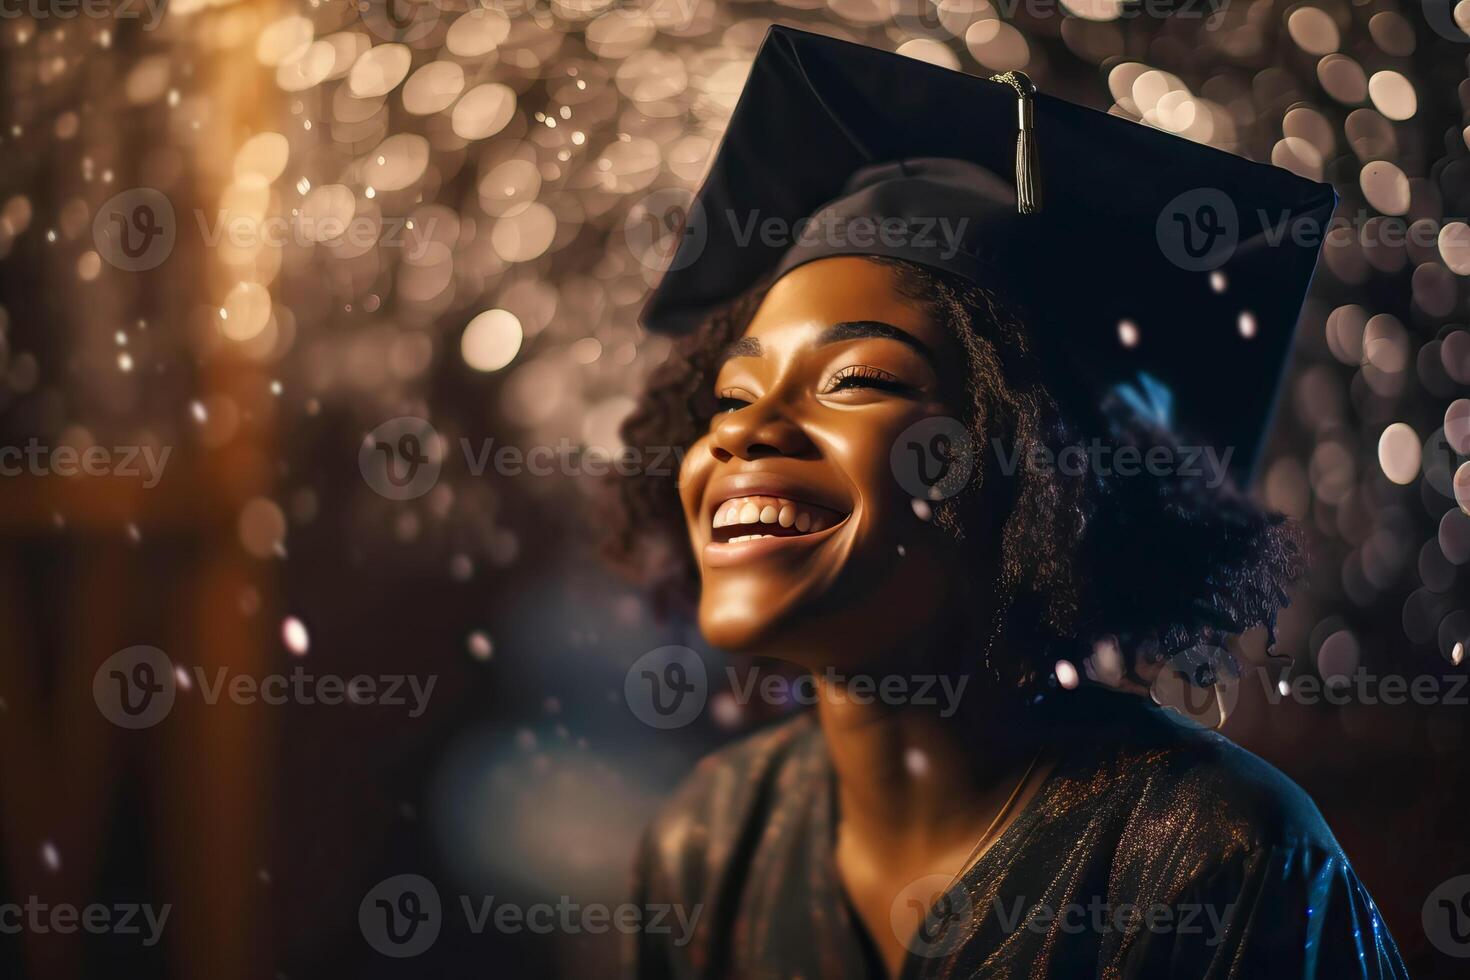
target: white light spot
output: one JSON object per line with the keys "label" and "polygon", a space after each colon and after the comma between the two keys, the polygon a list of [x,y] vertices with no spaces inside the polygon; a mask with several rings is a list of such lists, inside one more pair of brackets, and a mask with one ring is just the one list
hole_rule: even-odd
{"label": "white light spot", "polygon": [[488,634],[482,630],[477,630],[470,633],[467,642],[467,647],[472,658],[481,661],[488,661],[493,655],[493,644]]}
{"label": "white light spot", "polygon": [[1387,427],[1381,435],[1378,448],[1380,466],[1389,480],[1400,485],[1412,483],[1417,476],[1421,465],[1422,453],[1419,437],[1413,428],[1406,423],[1398,422]]}
{"label": "white light spot", "polygon": [[711,715],[716,724],[727,730],[732,730],[738,728],[742,720],[742,712],[739,704],[729,691],[720,691],[711,698],[710,705]]}
{"label": "white light spot", "polygon": [[298,617],[288,616],[283,620],[281,631],[282,640],[288,650],[295,656],[303,656],[307,654],[310,644],[309,634],[306,627]]}
{"label": "white light spot", "polygon": [[521,348],[523,336],[522,324],[515,315],[504,309],[493,309],[479,314],[467,326],[461,339],[461,353],[466,364],[474,370],[488,372],[499,370],[509,365]]}
{"label": "white light spot", "polygon": [[1070,661],[1058,660],[1054,668],[1055,675],[1061,687],[1068,690],[1075,689],[1079,682],[1079,676],[1075,666]]}

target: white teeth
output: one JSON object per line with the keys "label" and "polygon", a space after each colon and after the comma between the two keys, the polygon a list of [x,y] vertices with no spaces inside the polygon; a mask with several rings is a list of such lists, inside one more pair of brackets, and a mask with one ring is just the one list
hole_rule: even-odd
{"label": "white teeth", "polygon": [[[726,500],[717,507],[711,520],[712,528],[718,528],[739,525],[777,525],[782,528],[793,528],[799,533],[812,533],[823,530],[829,526],[824,513],[816,514],[806,509],[798,502],[772,497],[743,497]],[[767,534],[744,534],[728,538],[730,543],[768,536]]]}

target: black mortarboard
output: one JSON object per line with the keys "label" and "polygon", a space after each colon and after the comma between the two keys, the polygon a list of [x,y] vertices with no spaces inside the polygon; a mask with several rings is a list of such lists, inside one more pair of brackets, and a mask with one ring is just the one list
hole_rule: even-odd
{"label": "black mortarboard", "polygon": [[1125,403],[1156,411],[1172,397],[1173,425],[1221,451],[1233,446],[1231,468],[1240,479],[1251,478],[1290,349],[1296,321],[1336,197],[1331,187],[1136,123],[1034,92],[1019,72],[986,80],[872,48],[776,26],[763,42],[708,176],[689,211],[677,249],[641,316],[648,330],[684,334],[766,275],[827,255],[854,254],[903,258],[1002,289],[1026,313],[1033,340],[1051,366],[1064,365],[1094,403],[1122,384]]}

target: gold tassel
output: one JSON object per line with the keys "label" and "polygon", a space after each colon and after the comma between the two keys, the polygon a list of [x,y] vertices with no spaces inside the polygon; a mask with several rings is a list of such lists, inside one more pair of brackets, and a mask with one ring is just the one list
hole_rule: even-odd
{"label": "gold tassel", "polygon": [[1040,210],[1041,202],[1041,182],[1034,135],[1033,100],[1036,88],[1027,75],[1018,71],[1007,72],[991,76],[990,80],[1008,85],[1016,91],[1018,102],[1018,129],[1016,149],[1016,188],[1018,213],[1033,214]]}

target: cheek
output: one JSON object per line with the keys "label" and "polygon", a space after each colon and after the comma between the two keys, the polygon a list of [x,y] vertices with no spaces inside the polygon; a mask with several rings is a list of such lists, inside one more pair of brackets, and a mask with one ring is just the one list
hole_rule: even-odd
{"label": "cheek", "polygon": [[851,484],[863,512],[863,523],[874,529],[910,528],[917,520],[912,509],[911,495],[905,490],[893,468],[894,449],[903,433],[914,423],[932,413],[910,408],[905,412],[865,419],[866,425],[845,427],[839,432],[833,432],[830,443],[831,457]]}
{"label": "cheek", "polygon": [[711,477],[715,461],[709,450],[710,438],[706,435],[694,442],[684,454],[678,474],[678,487],[682,508],[687,519],[692,522],[698,514],[707,483]]}

